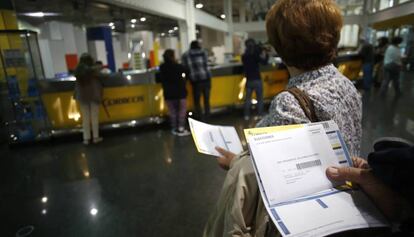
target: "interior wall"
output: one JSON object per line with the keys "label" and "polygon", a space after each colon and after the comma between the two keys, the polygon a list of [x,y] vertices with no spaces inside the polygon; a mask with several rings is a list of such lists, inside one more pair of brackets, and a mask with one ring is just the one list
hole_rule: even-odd
{"label": "interior wall", "polygon": [[224,46],[224,39],[225,35],[224,32],[222,32],[210,29],[206,27],[200,27],[201,31],[200,30],[201,37],[202,47],[207,49],[210,51],[211,51],[213,47],[217,47]]}
{"label": "interior wall", "polygon": [[268,41],[267,33],[265,32],[249,32],[248,34],[248,38],[250,38],[254,39],[257,43],[262,42],[260,43],[264,43]]}

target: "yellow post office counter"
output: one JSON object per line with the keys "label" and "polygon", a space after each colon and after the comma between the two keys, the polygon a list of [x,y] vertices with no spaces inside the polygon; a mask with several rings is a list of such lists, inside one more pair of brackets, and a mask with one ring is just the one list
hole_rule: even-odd
{"label": "yellow post office counter", "polygon": [[[164,117],[167,111],[164,101],[162,88],[160,83],[157,83],[157,73],[154,69],[149,71],[132,71],[121,74],[115,74],[103,81],[104,87],[103,99],[100,109],[100,123],[105,124],[111,124],[114,128],[116,124],[127,122],[133,125],[141,121],[152,121],[156,118]],[[39,82],[42,100],[48,116],[52,131],[61,130],[65,130],[80,127],[81,123],[81,117],[78,103],[73,99],[74,92],[75,78],[71,77],[63,80],[43,80]],[[242,65],[238,64],[233,64],[214,67],[211,69],[213,76],[212,80],[211,99],[211,109],[238,105],[244,103],[246,78],[244,78]],[[275,64],[262,67],[261,71],[263,83],[264,95],[265,99],[270,100],[278,93],[284,89],[288,82],[289,75],[286,67],[282,64]],[[353,61],[349,59],[355,60],[348,55],[349,60],[344,59],[337,65],[348,70],[347,73],[355,73],[356,70],[360,71],[360,68],[346,66]],[[188,103],[188,110],[192,111],[193,105],[192,91],[190,83],[187,84],[188,95],[187,99]]]}

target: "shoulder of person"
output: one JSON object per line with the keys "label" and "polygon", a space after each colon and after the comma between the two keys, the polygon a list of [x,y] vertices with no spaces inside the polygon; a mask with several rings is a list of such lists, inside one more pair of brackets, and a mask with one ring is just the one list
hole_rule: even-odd
{"label": "shoulder of person", "polygon": [[269,113],[277,114],[282,117],[285,115],[290,113],[297,108],[301,110],[299,102],[296,99],[291,93],[287,91],[284,91],[276,95],[272,101],[269,109]]}

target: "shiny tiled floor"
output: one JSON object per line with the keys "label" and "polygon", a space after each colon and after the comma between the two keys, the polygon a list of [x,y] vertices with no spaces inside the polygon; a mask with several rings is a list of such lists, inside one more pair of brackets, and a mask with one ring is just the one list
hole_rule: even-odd
{"label": "shiny tiled floor", "polygon": [[[0,236],[15,236],[19,229],[26,226],[32,226],[33,230],[30,236],[158,236],[180,237],[189,236],[200,236],[205,222],[217,199],[225,173],[217,167],[214,158],[198,154],[195,149],[191,137],[177,138],[172,136],[165,126],[137,128],[131,131],[119,131],[106,134],[104,142],[100,145],[85,147],[75,137],[49,143],[9,150],[5,145],[0,146],[0,196]],[[404,76],[404,96],[398,99],[394,98],[391,89],[388,97],[380,98],[375,91],[370,95],[364,94],[364,122],[363,155],[367,154],[374,139],[381,136],[399,136],[414,140],[414,78],[414,74]],[[210,123],[221,124],[235,124],[240,132],[247,125],[241,118],[241,111],[235,111],[214,116]]]}

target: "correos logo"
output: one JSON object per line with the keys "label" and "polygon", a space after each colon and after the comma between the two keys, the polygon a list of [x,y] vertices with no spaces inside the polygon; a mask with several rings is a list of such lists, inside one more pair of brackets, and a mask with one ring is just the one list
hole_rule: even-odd
{"label": "correos logo", "polygon": [[137,103],[144,102],[144,96],[135,96],[133,97],[128,97],[109,99],[105,98],[103,101],[103,105],[106,106],[111,106],[127,104],[133,103]]}
{"label": "correos logo", "polygon": [[111,117],[109,111],[108,112],[108,107],[113,106],[129,104],[132,104],[144,102],[144,96],[134,96],[130,97],[114,98],[104,98],[102,102],[103,107],[108,118],[110,118]]}

